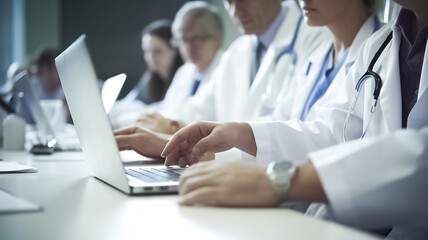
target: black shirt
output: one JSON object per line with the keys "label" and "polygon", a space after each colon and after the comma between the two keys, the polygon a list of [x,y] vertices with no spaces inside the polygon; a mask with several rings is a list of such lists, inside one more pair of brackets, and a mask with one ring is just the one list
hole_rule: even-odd
{"label": "black shirt", "polygon": [[402,127],[407,129],[407,120],[410,112],[417,101],[419,87],[422,68],[428,33],[428,26],[425,26],[417,35],[415,39],[413,39],[413,22],[416,21],[416,17],[413,12],[402,8],[398,17],[396,25],[400,28],[402,36],[399,53],[399,60],[401,84],[402,110]]}

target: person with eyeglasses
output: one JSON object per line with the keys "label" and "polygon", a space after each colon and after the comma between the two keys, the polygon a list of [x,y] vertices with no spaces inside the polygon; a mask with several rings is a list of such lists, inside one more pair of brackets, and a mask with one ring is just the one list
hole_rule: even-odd
{"label": "person with eyeglasses", "polygon": [[[196,123],[177,132],[167,145],[162,154],[166,159],[166,165],[187,163],[193,165],[181,175],[179,191],[182,205],[197,205],[271,207],[287,201],[305,201],[325,203],[331,220],[365,230],[388,229],[386,239],[428,239],[428,193],[427,189],[428,175],[428,91],[427,39],[428,35],[428,2],[421,0],[395,0],[402,8],[397,19],[386,25],[366,41],[360,51],[357,59],[346,78],[333,84],[323,99],[318,102],[312,111],[319,119],[303,123],[295,121],[272,123],[277,127],[264,131],[272,140],[267,142],[257,142],[250,123]],[[264,156],[270,162],[268,167],[238,161],[234,162],[213,161],[197,163],[203,153],[223,151],[235,146],[261,160]],[[357,140],[343,144],[344,122],[349,113],[347,137]],[[370,79],[359,85],[368,69],[372,70]],[[272,149],[262,156],[260,150],[266,147]],[[355,98],[359,99],[354,106],[350,105]],[[358,140],[364,130],[365,134],[363,140]]]}
{"label": "person with eyeglasses", "polygon": [[[175,73],[171,83],[167,91],[163,100],[151,106],[147,106],[137,109],[129,109],[119,117],[116,127],[121,127],[136,123],[147,128],[154,128],[158,126],[162,126],[164,122],[161,114],[170,109],[179,107],[194,96],[204,86],[209,82],[213,70],[218,64],[222,54],[223,37],[224,33],[222,20],[218,9],[214,6],[206,2],[198,1],[193,1],[183,5],[177,13],[171,27],[172,37],[169,44],[176,49],[178,49],[185,62]],[[179,123],[175,121],[169,127],[173,128]],[[126,110],[126,105],[123,109]]]}
{"label": "person with eyeglasses", "polygon": [[[176,108],[169,108],[160,114],[150,115],[151,123],[146,122],[142,125],[122,129],[115,132],[117,141],[120,149],[133,149],[143,155],[151,157],[159,157],[161,151],[173,133],[195,120],[236,121],[243,120],[254,120],[261,116],[262,103],[261,98],[266,92],[269,85],[275,85],[275,97],[281,89],[287,90],[295,71],[299,70],[316,48],[325,44],[329,44],[329,34],[325,28],[319,27],[310,27],[303,21],[303,17],[298,5],[295,1],[288,0],[283,2],[279,0],[229,0],[223,2],[231,18],[236,19],[245,34],[235,40],[225,52],[211,77],[212,79],[207,87],[201,88],[195,96]],[[292,90],[287,94],[295,94]]]}

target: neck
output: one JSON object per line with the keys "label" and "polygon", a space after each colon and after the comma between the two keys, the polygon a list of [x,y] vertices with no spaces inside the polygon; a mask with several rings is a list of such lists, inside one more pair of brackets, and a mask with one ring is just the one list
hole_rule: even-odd
{"label": "neck", "polygon": [[165,79],[165,82],[169,77],[169,72],[167,71],[161,71],[157,73],[159,74],[159,76],[163,79]]}
{"label": "neck", "polygon": [[267,13],[266,16],[271,16],[271,17],[267,22],[266,20],[266,25],[261,32],[260,32],[255,35],[260,35],[266,32],[273,23],[275,20],[279,15],[281,11],[281,6],[279,3],[279,7],[271,8],[273,9],[269,12],[271,13]]}
{"label": "neck", "polygon": [[203,72],[208,69],[211,64],[214,60],[217,54],[217,52],[211,56],[208,61],[204,62],[204,63],[197,65],[196,65],[198,72]]}
{"label": "neck", "polygon": [[337,61],[346,49],[350,47],[353,41],[361,28],[370,15],[370,14],[364,4],[359,1],[354,1],[359,5],[349,7],[348,11],[344,12],[336,19],[332,23],[327,25],[334,37],[334,48],[335,52],[334,59],[334,65],[336,65]]}

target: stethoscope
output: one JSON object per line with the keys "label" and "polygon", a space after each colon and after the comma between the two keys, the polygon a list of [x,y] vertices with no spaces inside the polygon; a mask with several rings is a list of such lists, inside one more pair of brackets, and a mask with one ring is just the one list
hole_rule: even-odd
{"label": "stethoscope", "polygon": [[[288,87],[286,86],[282,86],[281,90],[275,98],[273,94],[275,78],[275,74],[271,74],[268,80],[265,94],[263,94],[261,99],[262,103],[261,116],[265,116],[270,114],[273,110],[276,105],[282,100],[287,91]],[[272,73],[275,73],[278,62],[285,56],[288,55],[291,57],[291,64],[289,64],[284,79],[289,79],[294,73],[296,65],[298,58],[297,54],[294,49],[297,37],[298,37],[299,31],[303,18],[301,15],[297,23],[291,43],[282,50],[278,54],[275,58],[274,65]]]}
{"label": "stethoscope", "polygon": [[364,138],[376,109],[378,100],[382,86],[382,80],[380,76],[373,70],[373,68],[377,61],[380,56],[386,47],[390,42],[392,38],[393,34],[391,32],[380,47],[372,59],[366,72],[358,81],[355,87],[356,92],[352,101],[346,117],[345,122],[343,128],[343,141],[345,142],[347,141],[346,137],[346,133],[348,122],[350,117],[353,113],[361,91],[363,84],[369,79],[374,79],[375,87],[373,93],[373,97],[371,105],[370,110],[368,121],[365,128],[364,128],[360,139]]}

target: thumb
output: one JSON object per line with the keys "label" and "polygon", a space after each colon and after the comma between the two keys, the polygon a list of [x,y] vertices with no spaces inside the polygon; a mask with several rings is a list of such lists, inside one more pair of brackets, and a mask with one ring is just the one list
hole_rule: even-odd
{"label": "thumb", "polygon": [[207,152],[213,152],[216,150],[216,146],[218,145],[221,140],[217,136],[213,135],[209,135],[203,138],[194,145],[191,155],[194,157],[199,157],[206,153]]}

